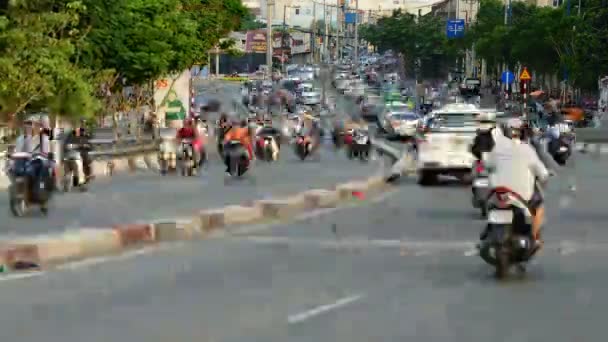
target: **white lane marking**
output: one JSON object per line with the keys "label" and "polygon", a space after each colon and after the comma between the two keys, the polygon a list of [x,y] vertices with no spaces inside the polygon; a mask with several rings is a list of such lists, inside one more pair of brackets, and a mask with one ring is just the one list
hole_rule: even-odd
{"label": "white lane marking", "polygon": [[323,247],[340,247],[349,246],[362,247],[366,246],[375,247],[395,248],[430,249],[461,250],[464,249],[468,250],[475,246],[475,241],[418,241],[388,240],[353,239],[343,238],[338,240],[332,239],[301,239],[297,238],[293,239],[288,237],[258,236],[250,237],[234,237],[230,239],[262,244],[277,245],[293,244],[296,245],[317,245]]}
{"label": "white lane marking", "polygon": [[155,245],[143,248],[130,251],[117,255],[104,256],[96,257],[68,263],[57,266],[55,269],[64,270],[74,270],[82,268],[86,268],[92,266],[109,262],[127,260],[135,257],[153,252],[156,252],[176,247],[176,244],[170,244],[165,246]]}
{"label": "white lane marking", "polygon": [[294,324],[302,322],[314,317],[338,308],[342,307],[359,300],[363,298],[363,295],[354,295],[339,300],[333,303],[321,306],[302,312],[292,315],[288,316],[288,324]]}

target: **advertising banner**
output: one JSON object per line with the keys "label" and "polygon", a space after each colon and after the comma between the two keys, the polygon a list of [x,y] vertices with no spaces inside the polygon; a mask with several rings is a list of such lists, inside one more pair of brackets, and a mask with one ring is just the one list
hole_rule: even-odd
{"label": "advertising banner", "polygon": [[252,31],[248,31],[246,41],[246,51],[254,53],[265,53],[267,49],[267,45],[266,32],[263,30],[256,30]]}

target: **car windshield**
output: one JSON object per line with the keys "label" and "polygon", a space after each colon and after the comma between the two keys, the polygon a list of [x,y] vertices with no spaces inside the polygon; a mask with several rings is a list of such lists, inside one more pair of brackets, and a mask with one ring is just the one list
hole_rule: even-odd
{"label": "car windshield", "polygon": [[476,113],[441,113],[443,114],[438,114],[433,118],[433,122],[432,129],[451,128],[460,128],[476,126],[477,124],[476,117]]}

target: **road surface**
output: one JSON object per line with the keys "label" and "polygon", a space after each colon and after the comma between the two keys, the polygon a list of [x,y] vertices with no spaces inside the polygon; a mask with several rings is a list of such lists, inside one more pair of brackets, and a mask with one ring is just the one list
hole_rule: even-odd
{"label": "road surface", "polygon": [[[61,232],[67,229],[83,227],[99,228],[123,223],[188,216],[199,210],[231,204],[240,204],[252,200],[290,194],[309,189],[330,187],[338,183],[370,176],[379,170],[380,161],[366,164],[348,160],[343,150],[336,152],[326,139],[320,160],[311,159],[302,162],[294,155],[292,146],[286,144],[282,146],[280,161],[270,164],[258,162],[246,180],[226,183],[223,166],[212,145],[209,168],[198,178],[168,177],[164,178],[153,172],[131,176],[115,176],[110,179],[97,179],[87,193],[58,194],[52,202],[49,216],[45,218],[35,209],[28,217],[14,218],[9,211],[7,191],[0,191],[0,222],[0,239],[10,239],[17,235],[29,235]],[[207,82],[197,88],[198,93],[221,100],[224,107],[230,107],[232,101],[240,101],[239,83]],[[339,107],[348,106],[348,101],[340,101]],[[343,115],[345,111],[339,111],[338,115]]]}
{"label": "road surface", "polygon": [[5,237],[59,232],[66,229],[82,227],[107,227],[113,224],[134,222],[146,220],[182,217],[193,214],[198,210],[219,207],[228,204],[241,204],[247,201],[289,194],[309,189],[329,187],[356,178],[361,179],[374,174],[379,168],[379,161],[371,161],[367,164],[348,160],[343,151],[334,151],[329,145],[321,150],[321,156],[318,160],[314,158],[301,161],[295,155],[291,146],[283,145],[279,161],[270,164],[258,161],[248,176],[241,180],[229,180],[225,175],[225,168],[217,155],[211,155],[208,167],[200,177],[162,176],[152,171],[135,176],[116,176],[110,179],[94,181],[87,193],[58,194],[54,197],[48,217],[43,217],[35,207],[27,217],[15,218],[10,214],[7,191],[0,192],[0,236]]}
{"label": "road surface", "polygon": [[395,191],[382,199],[289,224],[248,230],[238,235],[197,242],[169,245],[137,255],[95,264],[79,264],[22,279],[0,280],[0,334],[6,341],[89,342],[122,341],[138,342],[193,341],[261,342],[312,341],[366,342],[373,341],[460,341],[475,342],[498,341],[603,341],[605,333],[604,310],[608,302],[604,294],[608,271],[608,238],[605,194],[608,190],[607,161],[590,161],[584,156],[577,162],[578,192],[572,197],[555,179],[548,189],[546,247],[523,277],[516,275],[509,281],[498,283],[492,278],[492,270],[473,254],[471,248],[484,224],[469,203],[469,189],[450,183],[424,189],[405,179]]}

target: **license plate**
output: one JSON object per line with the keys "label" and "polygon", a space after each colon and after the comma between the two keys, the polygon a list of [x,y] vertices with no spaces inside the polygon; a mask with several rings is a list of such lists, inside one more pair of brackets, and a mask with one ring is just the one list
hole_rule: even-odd
{"label": "license plate", "polygon": [[504,224],[508,224],[512,223],[513,217],[513,212],[510,210],[493,210],[488,213],[488,222],[491,223]]}
{"label": "license plate", "polygon": [[559,152],[565,152],[569,149],[567,147],[563,146],[559,148]]}
{"label": "license plate", "polygon": [[480,179],[475,179],[474,182],[474,186],[477,187],[487,187],[489,186],[489,182],[488,179],[482,178]]}

